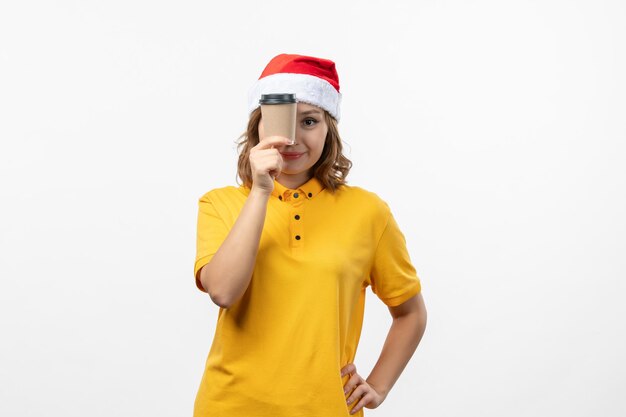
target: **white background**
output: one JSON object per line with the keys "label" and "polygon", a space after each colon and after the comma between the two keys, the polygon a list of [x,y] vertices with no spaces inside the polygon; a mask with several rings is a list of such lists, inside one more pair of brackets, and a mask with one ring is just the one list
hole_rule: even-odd
{"label": "white background", "polygon": [[[190,416],[215,327],[218,308],[194,286],[193,274],[198,197],[212,188],[236,184],[236,140],[247,125],[247,91],[272,56],[285,52],[325,57],[336,61],[343,97],[340,131],[353,166],[348,182],[373,191],[388,202],[405,235],[413,262],[422,281],[429,323],[419,348],[382,406],[364,413],[373,416],[626,416],[626,337],[624,292],[626,267],[626,83],[626,4],[619,1],[531,1],[279,2],[123,1],[3,1],[0,15],[0,416]],[[355,363],[364,378],[376,362],[392,318],[369,288],[364,328]]]}

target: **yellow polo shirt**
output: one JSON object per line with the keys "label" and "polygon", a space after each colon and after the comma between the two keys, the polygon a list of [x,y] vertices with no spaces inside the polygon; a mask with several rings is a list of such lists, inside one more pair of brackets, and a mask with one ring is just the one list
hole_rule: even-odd
{"label": "yellow polo shirt", "polygon": [[[411,262],[404,237],[386,202],[374,193],[356,186],[344,185],[334,194],[324,188],[315,177],[296,189],[287,188],[275,180],[273,192],[268,202],[266,217],[251,282],[243,296],[228,309],[220,308],[213,340],[195,401],[193,417],[350,417],[349,412],[357,402],[346,405],[343,386],[349,377],[340,377],[340,369],[354,360],[361,332],[367,286],[388,306],[399,305],[421,291],[420,281]],[[198,279],[198,271],[211,260],[235,222],[251,190],[241,185],[213,189],[200,197],[197,228],[197,249],[194,273],[197,287],[204,291]],[[353,416],[364,416],[362,409]]]}

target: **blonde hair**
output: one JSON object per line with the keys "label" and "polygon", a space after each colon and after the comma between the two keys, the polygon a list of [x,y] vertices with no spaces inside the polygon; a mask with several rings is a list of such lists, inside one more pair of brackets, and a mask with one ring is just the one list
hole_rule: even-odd
{"label": "blonde hair", "polygon": [[[343,147],[341,139],[338,131],[337,122],[325,109],[324,116],[328,129],[323,150],[319,159],[310,169],[323,186],[333,194],[341,186],[346,184],[346,178],[352,166],[352,162],[342,154]],[[259,106],[251,113],[246,131],[238,139],[237,148],[239,153],[238,164],[238,176],[246,187],[251,188],[253,180],[249,158],[250,150],[259,143],[259,138],[258,125],[261,118],[261,112]]]}

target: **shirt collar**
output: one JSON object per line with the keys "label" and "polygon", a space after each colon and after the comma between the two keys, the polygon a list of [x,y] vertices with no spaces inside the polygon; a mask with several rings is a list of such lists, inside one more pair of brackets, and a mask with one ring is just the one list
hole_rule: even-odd
{"label": "shirt collar", "polygon": [[274,178],[274,189],[272,192],[272,196],[279,198],[283,201],[287,200],[293,193],[298,192],[306,198],[311,199],[320,193],[324,188],[323,184],[314,176],[313,177],[296,189],[290,189],[280,183]]}

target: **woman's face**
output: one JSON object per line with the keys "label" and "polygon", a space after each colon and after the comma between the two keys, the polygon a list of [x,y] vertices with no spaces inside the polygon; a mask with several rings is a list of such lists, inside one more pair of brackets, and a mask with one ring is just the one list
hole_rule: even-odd
{"label": "woman's face", "polygon": [[[281,176],[285,175],[294,176],[294,180],[298,179],[304,182],[308,177],[309,170],[319,159],[323,151],[328,129],[324,116],[324,110],[316,106],[303,103],[297,103],[296,128],[296,141],[295,145],[288,145],[277,147],[283,158],[283,164]],[[258,127],[260,140],[262,141],[264,137],[263,120],[261,119]],[[289,157],[293,155],[299,155],[297,158]]]}

